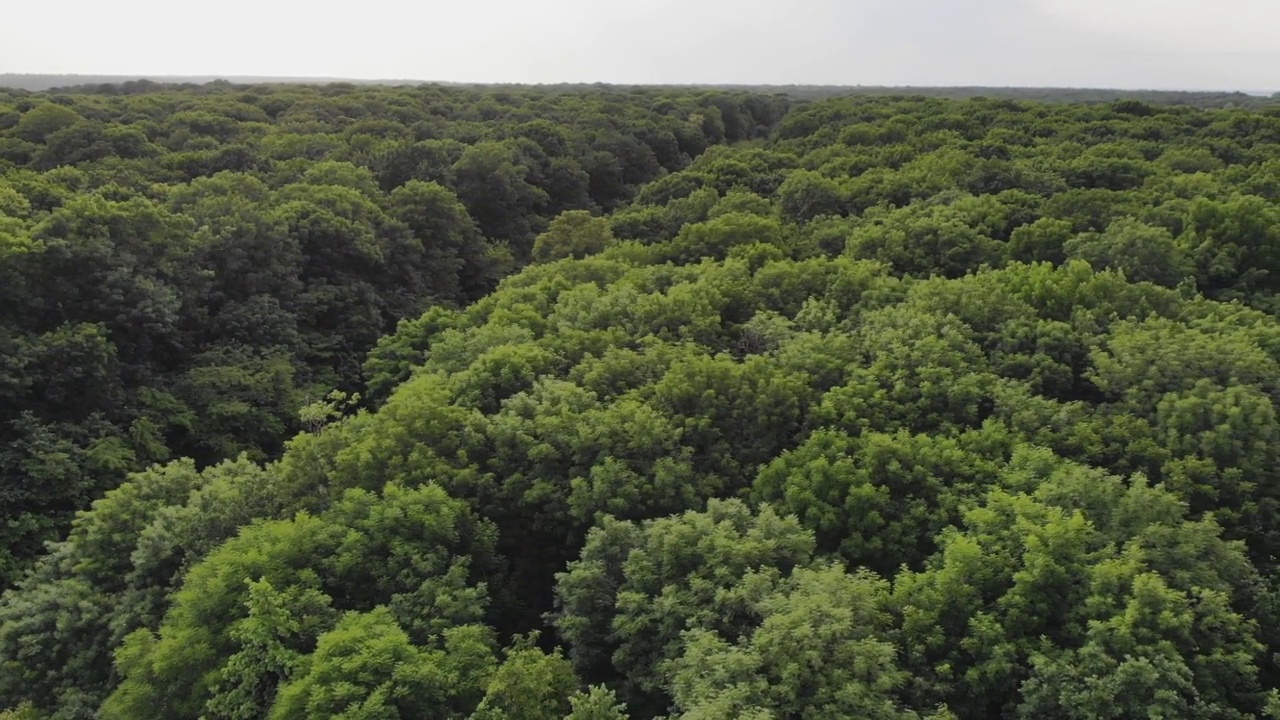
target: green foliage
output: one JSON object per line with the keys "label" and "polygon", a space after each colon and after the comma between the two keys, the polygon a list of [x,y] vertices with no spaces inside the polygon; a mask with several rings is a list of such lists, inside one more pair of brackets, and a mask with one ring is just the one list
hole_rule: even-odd
{"label": "green foliage", "polygon": [[23,698],[46,710],[57,708],[69,717],[92,711],[118,681],[111,669],[111,655],[125,634],[141,627],[156,628],[169,604],[170,594],[180,585],[186,569],[254,518],[274,515],[285,500],[272,473],[241,459],[197,472],[191,461],[181,461],[137,474],[78,517],[68,540],[58,545],[0,605],[0,655],[11,671],[0,688],[6,701]]}
{"label": "green foliage", "polygon": [[570,698],[572,708],[570,713],[565,716],[565,720],[628,720],[628,716],[624,705],[618,703],[615,693],[602,686],[592,686],[589,691],[576,693]]}
{"label": "green foliage", "polygon": [[841,214],[845,206],[844,194],[836,181],[811,171],[797,171],[789,176],[778,189],[777,194],[780,208],[787,217],[798,222],[808,221],[820,216]]}
{"label": "green foliage", "polygon": [[1136,282],[1152,282],[1172,288],[1191,274],[1191,268],[1167,230],[1146,225],[1132,219],[1120,219],[1111,223],[1105,232],[1081,235],[1065,243],[1063,248],[1068,258],[1085,260],[1095,267],[1122,271],[1130,279]]}
{"label": "green foliage", "polygon": [[[468,574],[485,572],[492,561],[492,530],[472,519],[464,506],[433,485],[410,491],[388,486],[383,498],[363,491],[350,491],[324,516],[299,515],[292,520],[252,525],[192,568],[157,633],[143,629],[130,635],[115,656],[122,682],[103,706],[104,717],[191,716],[260,699],[264,672],[283,680],[313,647],[333,649],[335,662],[355,651],[346,638],[358,639],[362,633],[339,624],[329,646],[322,643],[340,611],[370,612],[377,606],[390,604],[381,614],[347,616],[346,625],[376,623],[392,648],[408,644],[408,632],[423,642],[446,629],[475,622],[483,616],[483,587],[474,606],[451,604],[450,595],[468,594]],[[319,702],[325,712],[340,713],[347,703],[380,702],[377,686],[386,681],[378,667],[371,670],[378,683],[343,701],[343,694]],[[259,583],[264,600],[243,602],[245,583]],[[422,607],[456,611],[438,616],[417,614]],[[325,591],[336,586],[361,589],[334,597]],[[281,697],[308,697],[305,690],[286,690]],[[290,701],[287,707],[307,708],[310,701]],[[262,638],[259,622],[276,635]],[[265,612],[276,621],[254,616]]]}
{"label": "green foliage", "polygon": [[513,647],[508,650],[504,661],[494,672],[482,701],[471,716],[471,720],[562,720],[571,710],[570,698],[577,690],[578,682],[571,665],[558,651],[549,656],[531,645],[537,635],[527,639],[518,639]]}
{"label": "green foliage", "polygon": [[713,143],[729,141],[725,128],[689,128],[688,114],[700,106],[741,121],[731,140],[765,136],[789,103],[745,94],[520,92],[458,88],[171,88],[145,85],[123,92],[17,96],[0,91],[0,404],[0,475],[14,496],[0,497],[0,588],[11,586],[43,551],[43,543],[64,536],[74,512],[150,463],[191,456],[202,468],[245,453],[258,460],[278,460],[289,437],[318,425],[298,412],[319,394],[334,388],[381,402],[422,357],[412,353],[387,366],[365,365],[378,340],[430,308],[455,309],[481,298],[530,255],[535,236],[548,230],[553,256],[598,252],[611,242],[607,221],[592,215],[628,200],[643,183],[682,169]]}
{"label": "green foliage", "polygon": [[602,251],[614,241],[609,221],[602,218],[595,218],[585,211],[568,211],[555,218],[544,232],[537,237],[533,246],[533,259],[538,262],[546,262],[569,257],[580,258]]}
{"label": "green foliage", "polygon": [[710,501],[706,513],[691,513],[638,525],[609,520],[590,532],[581,557],[558,577],[556,626],[572,649],[571,656],[582,677],[590,679],[610,669],[617,673],[630,708],[660,710],[664,694],[663,664],[678,657],[684,632],[699,629],[734,638],[755,623],[754,598],[796,567],[810,563],[814,539],[792,519],[782,518],[766,507],[757,516],[739,501]]}
{"label": "green foliage", "polygon": [[1257,626],[1223,602],[1231,592],[1245,593],[1253,574],[1239,544],[1224,542],[1214,521],[1191,522],[1178,498],[1135,477],[1127,487],[1120,478],[1060,462],[1039,452],[1014,459],[1010,479],[1014,487],[1034,489],[1034,495],[995,490],[982,506],[967,512],[963,530],[944,535],[943,548],[925,572],[899,574],[895,588],[920,699],[944,698],[962,717],[1016,712],[1017,716],[1124,717],[1130,700],[1143,708],[1173,702],[1169,711],[1192,717],[1245,717],[1256,711],[1262,698],[1256,683],[1261,646],[1256,640]]}
{"label": "green foliage", "polygon": [[350,395],[340,390],[333,390],[320,399],[303,407],[299,412],[299,416],[305,428],[311,432],[317,432],[325,426],[341,418],[347,410],[360,402],[360,393]]}
{"label": "green foliage", "polygon": [[800,717],[809,718],[917,718],[917,714],[897,707],[895,692],[906,676],[896,665],[896,649],[886,636],[892,624],[887,609],[888,588],[885,582],[870,574],[848,575],[840,566],[796,570],[787,587],[756,602],[761,620],[758,627],[734,644],[702,628],[686,632],[684,653],[668,665],[679,718]]}
{"label": "green foliage", "polygon": [[56,133],[70,127],[83,120],[82,116],[72,108],[51,102],[44,102],[23,113],[11,132],[17,137],[32,143],[43,143]]}
{"label": "green foliage", "polygon": [[283,687],[268,716],[273,720],[352,718],[367,720],[386,718],[422,718],[426,720],[456,717],[461,709],[471,706],[494,662],[484,629],[471,625],[448,630],[438,650],[415,647],[385,607],[366,612],[346,614],[332,630],[320,636],[304,673]]}
{"label": "green foliage", "polygon": [[11,715],[58,718],[439,718],[443,720],[729,718],[1246,718],[1278,713],[1280,628],[1280,336],[1275,288],[1280,120],[1273,109],[1204,109],[1133,101],[1049,105],[1025,100],[853,97],[795,103],[783,96],[696,89],[213,86],[191,88],[133,85],[48,96],[0,93],[0,581],[0,703]]}
{"label": "green foliage", "polygon": [[798,517],[815,534],[820,551],[837,552],[852,566],[864,566],[890,575],[904,565],[915,567],[934,552],[933,539],[958,520],[965,500],[994,482],[1000,458],[987,458],[964,447],[977,442],[924,435],[869,433],[856,440],[839,431],[817,431],[792,452],[785,452],[763,469],[755,481],[752,497]]}

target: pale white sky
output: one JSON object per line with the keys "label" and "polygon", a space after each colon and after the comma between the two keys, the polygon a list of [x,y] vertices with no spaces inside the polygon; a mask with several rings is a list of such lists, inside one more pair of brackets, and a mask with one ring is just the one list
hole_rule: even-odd
{"label": "pale white sky", "polygon": [[277,0],[224,0],[202,3],[179,0],[0,0],[0,72],[147,75],[302,76],[496,82],[549,82],[1069,86],[1280,91],[1280,0],[633,0],[360,0],[356,2]]}

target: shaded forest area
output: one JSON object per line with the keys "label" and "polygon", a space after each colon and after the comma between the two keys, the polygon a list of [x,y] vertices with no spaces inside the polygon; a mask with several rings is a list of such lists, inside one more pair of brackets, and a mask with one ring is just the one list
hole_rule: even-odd
{"label": "shaded forest area", "polygon": [[92,499],[150,463],[188,456],[202,466],[244,453],[258,460],[278,457],[285,440],[303,427],[299,409],[326,399],[331,389],[354,394],[362,387],[364,355],[401,320],[434,306],[460,307],[487,294],[501,276],[528,261],[535,236],[565,210],[605,212],[627,201],[646,182],[682,168],[712,145],[766,135],[788,107],[781,98],[717,95],[570,96],[459,91],[322,88],[246,91],[211,86],[198,94],[173,90],[120,97],[97,94],[0,96],[0,213],[0,343],[5,361],[0,375],[0,583],[5,584]]}
{"label": "shaded forest area", "polygon": [[0,95],[0,393],[6,583],[0,607],[0,705],[19,718],[468,718],[472,720],[826,718],[1248,718],[1280,715],[1280,321],[1280,107],[1217,109],[1126,100],[1089,104],[883,96],[805,100],[750,92],[220,86]]}

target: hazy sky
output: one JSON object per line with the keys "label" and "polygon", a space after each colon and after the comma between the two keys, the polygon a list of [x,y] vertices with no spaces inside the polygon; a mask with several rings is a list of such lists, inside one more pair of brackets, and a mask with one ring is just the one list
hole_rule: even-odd
{"label": "hazy sky", "polygon": [[220,0],[214,3],[161,0],[10,0],[0,23],[0,72],[102,74],[312,76],[499,82],[782,83],[893,85],[1009,85],[1258,90],[1280,91],[1280,0],[635,0],[626,3],[609,0],[363,0],[339,3],[326,0]]}

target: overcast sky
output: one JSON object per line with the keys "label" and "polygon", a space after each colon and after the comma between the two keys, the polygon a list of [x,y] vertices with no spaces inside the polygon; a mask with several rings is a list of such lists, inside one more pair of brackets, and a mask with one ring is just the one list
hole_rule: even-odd
{"label": "overcast sky", "polygon": [[550,82],[1063,86],[1280,91],[1280,0],[631,0],[362,0],[338,3],[327,0],[220,0],[214,3],[173,0],[10,0],[0,22],[0,72],[153,75],[296,76],[496,82]]}

